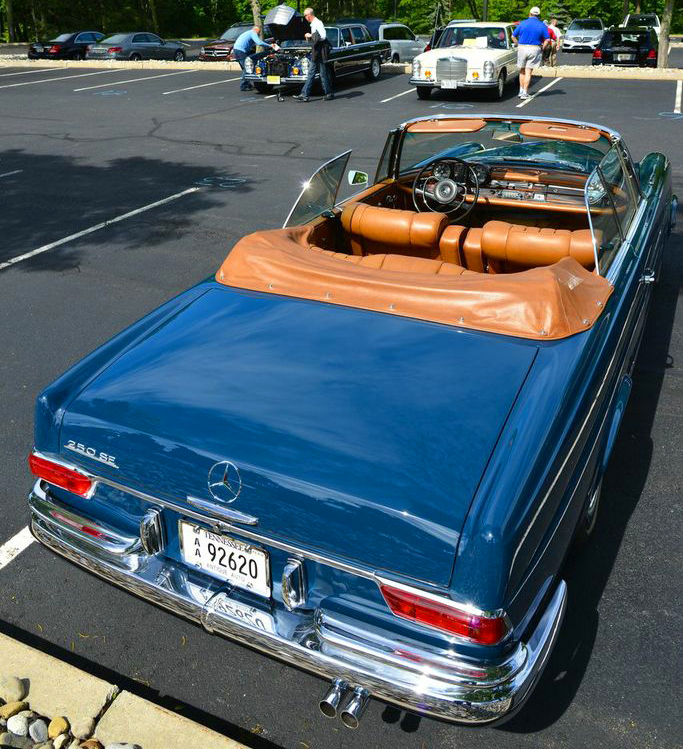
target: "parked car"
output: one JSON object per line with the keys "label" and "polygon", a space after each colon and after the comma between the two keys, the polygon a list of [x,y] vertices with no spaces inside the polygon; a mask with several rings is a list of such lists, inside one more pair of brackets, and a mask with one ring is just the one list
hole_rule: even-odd
{"label": "parked car", "polygon": [[632,14],[627,14],[624,19],[622,25],[624,27],[642,27],[654,29],[658,38],[661,30],[661,23],[657,14],[653,13],[634,13]]}
{"label": "parked car", "polygon": [[391,50],[390,55],[390,60],[395,63],[406,62],[411,62],[413,58],[422,52],[424,48],[424,43],[413,33],[409,27],[399,23],[384,23],[379,26],[377,33],[377,38],[382,41],[389,41]]}
{"label": "parked car", "polygon": [[118,33],[105,38],[87,48],[86,59],[115,59],[119,60],[168,59],[182,62],[186,57],[183,44],[178,41],[167,41],[152,33],[146,32],[133,32],[131,33]]}
{"label": "parked car", "polygon": [[[504,114],[484,117],[429,114],[391,130],[372,186],[334,206],[350,151],[323,165],[306,184],[283,229],[254,232],[237,243],[215,275],[159,307],[74,366],[38,396],[31,467],[36,479],[30,498],[32,534],[45,546],[108,581],[223,635],[332,682],[320,704],[323,713],[356,728],[369,696],[426,715],[462,723],[494,724],[520,709],[538,681],[560,630],[568,596],[562,563],[570,547],[599,531],[600,488],[632,386],[634,365],[661,256],[675,216],[669,160],[655,152],[634,164],[619,134],[602,124]],[[152,638],[142,618],[136,636]],[[349,181],[362,184],[368,176],[355,171]]]}
{"label": "parked car", "polygon": [[99,41],[104,38],[104,34],[97,31],[79,31],[71,33],[64,33],[47,42],[34,42],[29,45],[28,54],[28,59],[65,59],[84,60],[88,46]]}
{"label": "parked car", "polygon": [[198,59],[203,61],[232,60],[232,50],[235,42],[240,35],[245,31],[253,27],[253,21],[251,22],[242,22],[234,24],[221,35],[218,39],[208,42],[202,46],[199,54]]}
{"label": "parked car", "polygon": [[[307,78],[311,46],[304,36],[311,26],[291,6],[279,5],[269,11],[265,20],[275,40],[282,48],[276,52],[267,52],[259,56],[252,56],[245,61],[245,79],[251,82],[259,93],[270,92],[275,84],[303,84]],[[331,45],[328,60],[330,72],[336,79],[363,72],[369,80],[377,80],[381,74],[381,64],[390,58],[390,42],[373,40],[367,28],[361,24],[338,24],[326,26],[327,38]]]}
{"label": "parked car", "polygon": [[439,27],[435,27],[429,40],[423,51],[426,52],[434,48],[437,44],[444,30],[449,26],[460,24],[468,24],[477,23],[479,19],[454,19],[445,26]]}
{"label": "parked car", "polygon": [[569,25],[563,37],[561,51],[565,52],[578,51],[594,51],[599,44],[604,32],[604,25],[601,19],[597,18],[588,18],[586,19],[575,19]]}
{"label": "parked car", "polygon": [[616,27],[606,31],[598,47],[593,54],[592,65],[616,65],[623,66],[656,67],[658,54],[658,38],[655,30],[639,27],[624,28]]}
{"label": "parked car", "polygon": [[484,89],[490,91],[494,98],[501,99],[507,83],[519,75],[517,64],[517,51],[512,38],[513,24],[476,22],[449,25],[442,33],[435,48],[416,57],[414,61],[410,83],[416,87],[417,94],[420,99],[428,99],[434,88],[445,89]]}

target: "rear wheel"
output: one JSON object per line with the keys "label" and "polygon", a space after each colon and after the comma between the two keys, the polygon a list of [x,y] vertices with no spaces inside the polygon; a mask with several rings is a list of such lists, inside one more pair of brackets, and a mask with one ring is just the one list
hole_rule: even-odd
{"label": "rear wheel", "polygon": [[174,55],[174,61],[179,62],[181,62],[185,60],[185,54],[183,50],[177,50]]}
{"label": "rear wheel", "polygon": [[506,81],[506,75],[503,70],[499,75],[496,86],[492,91],[492,98],[495,100],[500,100],[503,98],[505,89]]}
{"label": "rear wheel", "polygon": [[424,86],[418,86],[416,89],[418,98],[421,100],[429,100],[432,92],[432,87]]}
{"label": "rear wheel", "polygon": [[392,57],[391,62],[396,64],[400,62],[400,58],[398,54],[396,52]]}
{"label": "rear wheel", "polygon": [[580,519],[576,530],[573,542],[575,548],[579,549],[586,545],[594,531],[597,519],[602,487],[602,479],[587,499]]}
{"label": "rear wheel", "polygon": [[129,59],[132,61],[139,61],[142,59],[140,54],[136,53],[132,53]]}
{"label": "rear wheel", "polygon": [[76,51],[71,55],[71,59],[79,61],[81,61],[85,59],[85,53],[82,51]]}
{"label": "rear wheel", "polygon": [[254,82],[253,84],[256,91],[261,94],[266,94],[271,92],[273,88],[272,85],[260,82]]}
{"label": "rear wheel", "polygon": [[368,80],[375,81],[379,79],[381,74],[381,63],[378,57],[374,57],[371,62],[370,67],[365,73]]}

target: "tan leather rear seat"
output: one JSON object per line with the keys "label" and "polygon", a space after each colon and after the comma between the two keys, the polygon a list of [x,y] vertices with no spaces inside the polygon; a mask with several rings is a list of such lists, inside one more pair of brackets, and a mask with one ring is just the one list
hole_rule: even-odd
{"label": "tan leather rear seat", "polygon": [[377,269],[410,273],[418,273],[442,275],[460,275],[470,273],[466,269],[456,264],[439,260],[391,254],[375,254],[364,256],[350,255],[312,247],[311,249],[317,250],[328,256],[347,261],[356,265]]}
{"label": "tan leather rear seat", "polygon": [[362,203],[350,203],[344,207],[341,217],[342,225],[349,238],[354,255],[381,254],[400,254],[434,259],[440,256],[439,241],[449,222],[448,215],[437,213],[425,213],[372,206]]}
{"label": "tan leather rear seat", "polygon": [[[542,228],[512,224],[500,221],[488,221],[481,230],[480,248],[483,254],[494,272],[551,265],[565,257],[572,257],[585,268],[592,269],[594,265],[594,250],[591,232],[587,229],[571,231],[563,229]],[[475,241],[474,229],[469,231],[466,243]],[[468,261],[467,266],[472,267]]]}

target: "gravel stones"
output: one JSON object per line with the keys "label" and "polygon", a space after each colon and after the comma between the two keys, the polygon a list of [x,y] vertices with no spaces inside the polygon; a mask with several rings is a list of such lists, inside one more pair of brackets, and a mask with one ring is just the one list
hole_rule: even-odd
{"label": "gravel stones", "polygon": [[67,745],[70,740],[69,734],[62,734],[54,739],[53,744],[54,749],[66,749]]}
{"label": "gravel stones", "polygon": [[138,745],[127,743],[108,743],[103,749],[141,749]]}
{"label": "gravel stones", "polygon": [[28,708],[28,703],[21,701],[10,701],[0,707],[0,718],[7,719]]}
{"label": "gravel stones", "polygon": [[41,719],[32,721],[28,728],[28,732],[31,739],[38,744],[47,742],[48,738],[48,727],[46,722]]}
{"label": "gravel stones", "polygon": [[83,740],[93,735],[95,726],[94,719],[86,718],[74,722],[71,727],[71,732],[74,737]]}
{"label": "gravel stones", "polygon": [[60,735],[69,731],[70,725],[67,719],[60,716],[61,717],[56,717],[51,720],[48,727],[48,735],[50,739],[53,739]]}
{"label": "gravel stones", "polygon": [[21,737],[24,737],[28,735],[29,726],[28,719],[25,717],[17,714],[9,718],[7,722],[7,728],[9,732]]}
{"label": "gravel stones", "polygon": [[96,739],[89,739],[80,744],[80,749],[103,749],[103,745]]}
{"label": "gravel stones", "polygon": [[11,747],[14,749],[33,749],[34,745],[33,741],[26,737],[18,736],[8,732],[6,732],[0,735],[0,747]]}
{"label": "gravel stones", "polygon": [[25,684],[21,679],[13,676],[0,676],[0,700],[9,703],[22,701],[26,697],[27,691]]}

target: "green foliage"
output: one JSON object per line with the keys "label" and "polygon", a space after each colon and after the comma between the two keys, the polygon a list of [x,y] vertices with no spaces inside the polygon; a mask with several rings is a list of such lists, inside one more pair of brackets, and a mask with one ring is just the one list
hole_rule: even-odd
{"label": "green foliage", "polygon": [[[152,29],[155,9],[160,33],[168,37],[215,36],[236,21],[252,19],[251,0],[0,0],[0,39],[8,39],[7,10],[13,10],[14,35],[17,41],[48,37],[67,31],[87,28],[98,29],[106,32]],[[332,21],[340,17],[379,17],[407,23],[416,33],[429,34],[437,21],[443,23],[454,18],[482,16],[482,0],[321,0],[312,2],[323,20]],[[540,0],[539,4],[544,18],[556,15],[562,24],[576,17],[599,16],[609,25],[621,21],[625,0]],[[511,21],[526,17],[529,7],[538,0],[489,0],[489,19]],[[665,0],[640,0],[641,12],[653,11],[662,14]],[[683,31],[683,3],[677,2],[671,27],[674,33]],[[261,7],[264,12],[277,4],[277,0],[262,0]],[[635,10],[636,2],[630,2],[631,11]]]}

